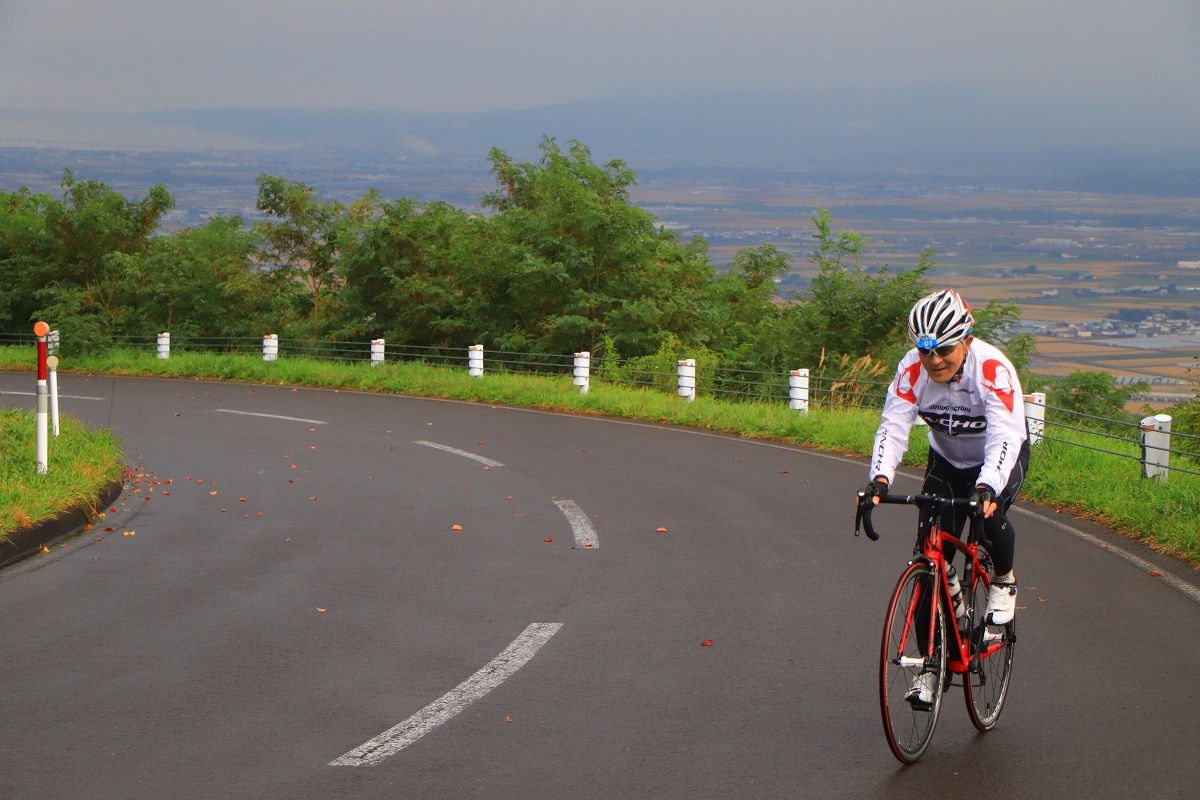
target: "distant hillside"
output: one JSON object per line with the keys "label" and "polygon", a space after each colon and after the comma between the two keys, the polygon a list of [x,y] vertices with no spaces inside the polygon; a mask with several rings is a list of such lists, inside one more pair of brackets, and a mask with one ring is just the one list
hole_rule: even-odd
{"label": "distant hillside", "polygon": [[1070,103],[1035,100],[992,90],[936,87],[901,91],[850,90],[824,93],[737,93],[641,101],[585,101],[530,109],[461,113],[343,110],[181,110],[149,113],[92,115],[51,112],[6,112],[0,115],[0,146],[13,130],[42,131],[41,139],[80,139],[92,123],[94,140],[191,147],[206,141],[219,148],[296,148],[404,160],[412,164],[480,169],[489,147],[499,146],[519,158],[530,157],[543,134],[586,142],[598,160],[620,157],[645,173],[686,171],[825,170],[834,172],[911,169],[961,175],[1050,175],[1070,178],[1074,188],[1090,191],[1133,191],[1190,196],[1200,194],[1200,147],[1193,135],[1197,120],[1148,118],[1129,106],[1114,110],[1100,98],[1081,98]]}

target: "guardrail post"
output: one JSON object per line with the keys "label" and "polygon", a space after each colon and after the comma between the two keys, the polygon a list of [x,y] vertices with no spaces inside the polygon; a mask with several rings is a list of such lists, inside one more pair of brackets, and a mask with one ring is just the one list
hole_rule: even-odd
{"label": "guardrail post", "polygon": [[50,328],[44,321],[38,321],[34,326],[34,332],[37,338],[37,375],[36,398],[36,472],[45,475],[48,471],[48,391],[47,336]]}
{"label": "guardrail post", "polygon": [[694,401],[696,394],[696,363],[695,359],[686,359],[677,361],[678,367],[678,376],[677,380],[678,388],[677,392],[679,397],[684,397],[689,404]]}
{"label": "guardrail post", "polygon": [[263,340],[263,361],[276,361],[278,357],[278,336],[275,334],[265,334]]}
{"label": "guardrail post", "polygon": [[806,414],[809,410],[809,369],[798,369],[790,371],[789,378],[789,408]]}
{"label": "guardrail post", "polygon": [[1024,395],[1024,406],[1030,445],[1037,445],[1042,440],[1045,430],[1046,396],[1045,392],[1036,392]]}
{"label": "guardrail post", "polygon": [[483,344],[469,346],[468,351],[468,372],[471,377],[480,377],[483,375],[484,365]]}
{"label": "guardrail post", "polygon": [[582,351],[574,354],[573,371],[573,385],[580,387],[580,394],[587,394],[589,390],[590,380],[590,351]]}
{"label": "guardrail post", "polygon": [[158,359],[163,360],[169,359],[170,353],[170,332],[164,332],[157,335],[157,355]]}
{"label": "guardrail post", "polygon": [[1170,436],[1172,417],[1165,413],[1141,419],[1143,478],[1167,482],[1169,473]]}
{"label": "guardrail post", "polygon": [[383,364],[385,359],[385,339],[382,338],[370,341],[370,360],[373,367]]}

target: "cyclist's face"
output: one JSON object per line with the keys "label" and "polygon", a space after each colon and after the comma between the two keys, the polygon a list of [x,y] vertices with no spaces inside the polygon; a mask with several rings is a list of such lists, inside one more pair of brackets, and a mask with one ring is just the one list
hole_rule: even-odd
{"label": "cyclist's face", "polygon": [[932,380],[936,382],[947,383],[957,374],[965,359],[972,336],[964,341],[959,343],[949,355],[941,357],[936,350],[930,351],[930,355],[919,355],[921,364]]}

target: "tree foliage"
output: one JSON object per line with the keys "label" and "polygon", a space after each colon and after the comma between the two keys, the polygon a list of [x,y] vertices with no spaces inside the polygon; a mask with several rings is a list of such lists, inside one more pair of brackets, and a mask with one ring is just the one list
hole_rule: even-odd
{"label": "tree foliage", "polygon": [[[259,176],[257,208],[266,219],[249,227],[238,217],[217,217],[198,227],[163,233],[158,225],[174,201],[161,185],[132,201],[100,183],[64,174],[61,198],[27,192],[0,193],[0,330],[25,332],[34,318],[53,320],[68,348],[103,347],[124,336],[149,336],[167,329],[181,336],[256,336],[270,331],[285,337],[356,340],[382,337],[395,344],[461,347],[480,342],[490,349],[562,354],[585,349],[602,355],[651,359],[700,354],[706,364],[773,370],[822,365],[877,364],[907,350],[905,331],[907,310],[929,287],[930,252],[909,272],[862,264],[865,237],[835,230],[828,210],[816,208],[813,262],[818,273],[807,293],[795,302],[777,298],[776,282],[792,269],[792,256],[770,244],[739,250],[727,272],[714,270],[703,238],[682,239],[629,199],[637,175],[619,159],[598,165],[585,145],[545,139],[534,162],[517,162],[497,148],[488,155],[496,188],[483,196],[479,212],[408,198],[385,200],[373,191],[348,205],[321,197],[313,187],[274,176]],[[1004,334],[1015,320],[1015,307],[990,304],[980,312],[980,335]]]}

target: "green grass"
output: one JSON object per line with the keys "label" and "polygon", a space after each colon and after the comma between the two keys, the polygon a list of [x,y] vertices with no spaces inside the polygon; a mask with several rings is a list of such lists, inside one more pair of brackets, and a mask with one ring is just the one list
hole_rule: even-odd
{"label": "green grass", "polygon": [[0,535],[31,524],[77,506],[94,506],[98,489],[123,474],[124,460],[117,437],[107,430],[90,430],[74,419],[63,415],[60,421],[60,436],[50,438],[48,475],[37,475],[35,464],[36,448],[35,413],[27,411],[0,408]]}
{"label": "green grass", "polygon": [[[816,408],[805,416],[792,411],[782,402],[738,402],[702,395],[689,405],[672,393],[593,381],[588,395],[580,395],[569,378],[492,372],[471,379],[464,370],[410,363],[390,363],[375,369],[364,363],[339,363],[290,358],[267,364],[256,356],[179,353],[164,362],[143,351],[115,350],[103,354],[65,359],[61,371],[254,382],[425,396],[671,423],[736,434],[747,438],[776,440],[851,455],[868,456],[879,417],[877,411],[851,409],[831,410]],[[1028,499],[1062,508],[1144,538],[1159,548],[1200,564],[1200,477],[1174,473],[1166,484],[1142,480],[1138,462],[1045,441],[1035,449],[1024,493]],[[34,351],[29,347],[0,347],[0,370],[30,370]],[[923,466],[929,452],[926,440],[918,428],[903,463],[913,466]],[[1065,430],[1053,435],[1109,448],[1107,441]],[[1113,442],[1110,447],[1136,454],[1136,446]],[[847,486],[847,499],[855,486]]]}

